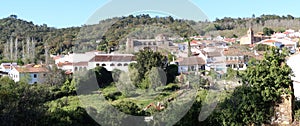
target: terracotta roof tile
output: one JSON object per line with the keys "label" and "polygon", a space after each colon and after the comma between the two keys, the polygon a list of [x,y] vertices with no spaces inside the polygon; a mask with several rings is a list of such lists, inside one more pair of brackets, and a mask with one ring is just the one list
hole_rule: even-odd
{"label": "terracotta roof tile", "polygon": [[78,66],[88,66],[88,62],[76,62],[78,63],[74,63],[71,65]]}
{"label": "terracotta roof tile", "polygon": [[114,61],[123,62],[127,62],[134,61],[135,60],[135,56],[133,55],[96,55],[95,57],[90,60],[90,62],[109,62]]}
{"label": "terracotta roof tile", "polygon": [[179,65],[183,66],[196,65],[204,65],[205,63],[205,62],[202,58],[198,57],[194,56],[196,57],[186,57],[179,59]]}
{"label": "terracotta roof tile", "polygon": [[48,72],[48,69],[44,67],[15,67],[16,70],[21,73],[37,73]]}
{"label": "terracotta roof tile", "polygon": [[263,41],[266,42],[270,42],[271,43],[276,42],[278,41],[270,39],[268,40]]}
{"label": "terracotta roof tile", "polygon": [[207,52],[208,57],[218,57],[222,56],[221,53],[222,52],[215,51],[213,52]]}

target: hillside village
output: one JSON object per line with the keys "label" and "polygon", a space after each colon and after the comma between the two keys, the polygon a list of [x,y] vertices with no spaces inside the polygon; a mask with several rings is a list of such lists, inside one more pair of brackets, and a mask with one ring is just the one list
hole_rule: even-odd
{"label": "hillside village", "polygon": [[[123,17],[104,33],[100,30],[116,18],[102,21],[98,24],[73,28],[59,29],[36,25],[19,19],[14,15],[0,21],[0,36],[0,43],[2,43],[0,70],[0,106],[4,114],[0,113],[0,125],[32,124],[51,125],[97,125],[91,114],[101,118],[104,124],[111,125],[122,125],[131,121],[129,116],[119,117],[114,111],[106,112],[111,109],[106,106],[112,106],[127,114],[142,117],[138,125],[153,125],[160,119],[164,120],[162,124],[189,125],[289,125],[293,124],[298,125],[300,120],[299,67],[299,53],[300,31],[291,29],[283,30],[273,30],[263,23],[274,20],[272,14],[268,19],[259,18],[235,19],[231,21],[227,18],[213,22],[198,22],[193,25],[202,24],[195,32],[181,20],[170,17],[161,17],[152,18],[148,15]],[[212,108],[216,107],[204,121],[200,121],[197,117],[204,111],[206,107]],[[181,106],[188,111],[180,117],[176,114],[164,115],[164,111],[176,112]],[[216,36],[210,32],[225,32],[231,28],[228,22],[232,22],[233,29],[243,31],[239,33],[233,30],[226,35]],[[11,27],[24,26],[19,24],[28,24],[12,33]],[[174,117],[178,117],[177,123],[170,121]],[[151,29],[148,25],[163,26]],[[294,19],[286,19],[282,16],[282,20],[294,21]],[[159,111],[164,116],[156,116]],[[117,121],[108,119],[118,117]],[[23,33],[21,29],[30,29]],[[175,30],[176,32],[166,33],[170,30]],[[195,33],[203,31],[200,35]],[[251,23],[256,23],[253,28]],[[186,102],[191,103],[189,107]],[[244,19],[244,24],[240,22]]]}
{"label": "hillside village", "polygon": [[[173,42],[174,38],[169,38],[162,34],[158,35],[155,39],[135,40],[128,38],[126,44],[126,48],[127,52],[136,52],[146,47],[150,48],[155,51],[165,49],[169,50],[172,55],[172,61],[166,61],[169,63],[178,65],[178,73],[187,73],[190,71],[195,71],[200,72],[214,70],[221,76],[222,74],[226,73],[228,68],[232,68],[234,70],[246,70],[249,60],[253,58],[258,60],[262,59],[264,51],[255,50],[255,46],[263,44],[269,46],[286,47],[290,49],[290,53],[293,54],[299,51],[298,45],[299,43],[300,33],[290,29],[282,33],[275,33],[270,36],[265,36],[261,33],[254,34],[250,27],[247,34],[239,39],[233,38],[226,38],[219,36],[215,38],[200,36],[196,36],[190,37],[187,41],[178,43]],[[49,68],[53,66],[65,71],[65,74],[71,74],[78,71],[84,71],[95,68],[97,66],[102,66],[111,72],[113,69],[117,69],[128,72],[128,65],[135,62],[135,56],[129,53],[125,54],[118,54],[118,52],[113,52],[109,54],[105,54],[105,52],[99,51],[89,51],[91,52],[79,53],[69,53],[66,55],[49,55],[54,60],[54,64],[29,64],[22,66],[16,63],[2,63],[0,68],[1,76],[10,76],[16,83],[25,77],[29,78],[28,84],[43,83],[43,76],[47,73]],[[190,44],[190,53],[188,47]],[[184,40],[184,37],[179,39]],[[30,76],[25,76],[27,74]]]}

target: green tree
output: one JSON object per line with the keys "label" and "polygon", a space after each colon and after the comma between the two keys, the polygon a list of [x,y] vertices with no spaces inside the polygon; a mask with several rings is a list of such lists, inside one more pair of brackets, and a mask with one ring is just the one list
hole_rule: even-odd
{"label": "green tree", "polygon": [[70,81],[68,78],[65,83],[62,85],[61,90],[62,92],[73,95],[76,94],[76,84],[75,79],[72,79],[70,83]]}
{"label": "green tree", "polygon": [[113,81],[112,73],[109,71],[104,67],[99,66],[95,68],[94,69],[94,70],[98,84],[100,88],[106,87],[106,86],[110,85]]}
{"label": "green tree", "polygon": [[158,67],[152,67],[152,69],[146,73],[146,79],[144,79],[148,81],[148,86],[145,87],[148,87],[155,90],[158,87],[165,86],[167,83],[167,78],[166,74],[164,70]]}
{"label": "green tree", "polygon": [[142,112],[138,105],[133,102],[129,101],[121,101],[114,105],[114,107],[115,107],[126,114],[137,116],[141,115]]}
{"label": "green tree", "polygon": [[154,52],[150,49],[143,49],[145,50],[141,50],[136,54],[136,58],[137,62],[134,67],[136,68],[139,74],[137,80],[137,82],[142,82],[143,78],[144,80],[145,78],[146,73],[152,69],[152,67],[158,67],[163,68],[165,63],[163,59],[165,57],[158,52]]}
{"label": "green tree", "polygon": [[275,31],[273,29],[266,27],[264,27],[263,30],[263,34],[269,36],[271,36]]}
{"label": "green tree", "polygon": [[54,66],[50,68],[49,71],[43,79],[44,79],[44,83],[47,85],[52,86],[59,86],[63,85],[66,80],[65,70],[64,72],[63,70],[56,68],[58,67]]}
{"label": "green tree", "polygon": [[234,70],[231,68],[227,68],[227,71],[225,75],[225,79],[227,80],[231,80],[236,79],[238,72]]}
{"label": "green tree", "polygon": [[259,44],[255,46],[254,49],[258,51],[267,51],[269,49],[269,45],[261,44]]}
{"label": "green tree", "polygon": [[178,66],[173,64],[171,65],[169,65],[166,69],[167,83],[167,84],[172,83],[174,83],[176,78],[176,76],[180,75],[179,74],[178,70]]}
{"label": "green tree", "polygon": [[170,53],[168,55],[168,62],[173,62],[173,60],[176,60],[176,56]]}
{"label": "green tree", "polygon": [[293,82],[290,78],[293,76],[291,68],[286,64],[286,59],[285,59],[288,53],[285,49],[281,53],[278,48],[272,48],[269,52],[265,54],[264,59],[260,61],[256,61],[255,65],[251,65],[245,72],[242,78],[243,82],[243,86],[236,88],[231,97],[225,100],[221,107],[220,115],[221,119],[220,124],[225,125],[249,125],[253,124],[260,125],[264,123],[267,124],[271,122],[271,117],[274,116],[274,110],[275,105],[281,101],[281,95],[287,94],[293,96],[292,87]]}
{"label": "green tree", "polygon": [[39,124],[45,117],[46,107],[42,106],[49,100],[50,93],[47,89],[47,88],[41,85],[30,85],[27,83],[15,83],[14,81],[7,77],[2,77],[0,80],[0,112],[1,110],[0,117],[0,125],[39,125]]}

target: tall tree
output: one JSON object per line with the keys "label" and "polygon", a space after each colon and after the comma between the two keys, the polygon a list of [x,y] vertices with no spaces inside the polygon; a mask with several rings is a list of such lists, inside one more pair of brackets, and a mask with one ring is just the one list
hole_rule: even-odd
{"label": "tall tree", "polygon": [[22,60],[25,61],[25,44],[23,40],[21,44],[22,48]]}
{"label": "tall tree", "polygon": [[13,57],[13,38],[11,36],[10,41],[10,58],[12,61]]}
{"label": "tall tree", "polygon": [[35,47],[36,43],[35,40],[32,39],[31,41],[31,45],[30,50],[31,48],[30,52],[31,50],[31,56],[30,54],[31,60],[31,62],[34,63],[35,61],[35,57],[36,59],[35,54],[35,50],[36,52]]}
{"label": "tall tree", "polygon": [[3,54],[5,59],[10,59],[10,51],[9,53],[10,42],[8,41],[7,40],[4,46],[4,50]]}
{"label": "tall tree", "polygon": [[44,46],[45,54],[45,64],[48,65],[49,61],[49,47],[48,42],[45,42]]}
{"label": "tall tree", "polygon": [[30,37],[27,37],[26,42],[26,60],[30,61]]}
{"label": "tall tree", "polygon": [[153,67],[158,67],[163,68],[164,64],[164,56],[162,55],[158,52],[154,52],[149,48],[145,48],[144,50],[140,50],[136,55],[137,63],[135,66],[135,67],[139,73],[137,82],[141,82],[145,77],[146,72],[150,71],[152,68]]}
{"label": "tall tree", "polygon": [[18,37],[16,37],[15,39],[15,43],[14,47],[15,45],[14,54],[14,60],[17,60],[18,58]]}

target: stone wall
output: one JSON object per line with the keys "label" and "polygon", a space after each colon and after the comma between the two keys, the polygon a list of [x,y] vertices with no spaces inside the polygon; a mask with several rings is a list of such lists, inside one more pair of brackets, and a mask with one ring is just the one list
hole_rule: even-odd
{"label": "stone wall", "polygon": [[[292,125],[294,120],[294,111],[293,113],[294,105],[294,100],[295,98],[293,94],[288,94],[290,95],[285,94],[281,96],[281,103],[277,103],[275,109],[275,114],[272,120],[272,125]],[[290,89],[294,92],[294,91],[291,85]]]}

